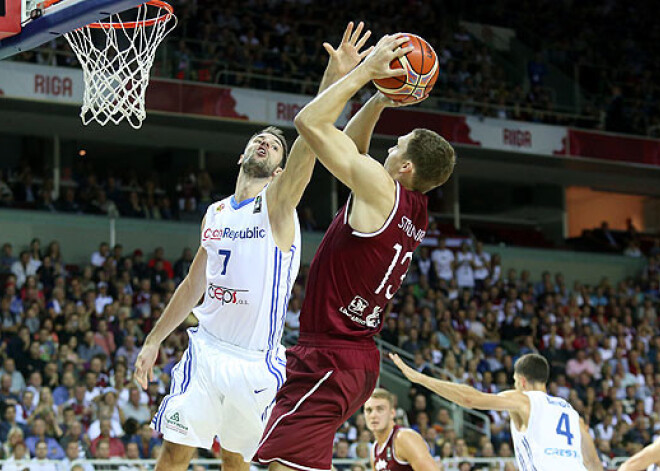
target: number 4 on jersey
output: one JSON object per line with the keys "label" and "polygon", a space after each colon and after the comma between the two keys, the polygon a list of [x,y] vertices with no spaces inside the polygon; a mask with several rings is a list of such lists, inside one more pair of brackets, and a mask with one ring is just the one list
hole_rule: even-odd
{"label": "number 4 on jersey", "polygon": [[571,433],[570,428],[569,416],[565,413],[562,413],[557,426],[556,431],[557,435],[562,435],[567,437],[568,445],[572,445],[574,435]]}

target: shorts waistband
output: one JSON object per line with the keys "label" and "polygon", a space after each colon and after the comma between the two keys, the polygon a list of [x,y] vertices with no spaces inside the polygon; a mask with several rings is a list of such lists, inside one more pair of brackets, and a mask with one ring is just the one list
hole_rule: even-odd
{"label": "shorts waistband", "polygon": [[[230,353],[240,358],[251,360],[260,360],[266,357],[270,351],[268,350],[253,350],[244,348],[240,346],[228,343],[220,339],[214,335],[207,329],[201,325],[196,328],[188,329],[189,334],[199,335],[203,341],[207,341],[214,347],[222,351]],[[282,348],[279,343],[276,348],[272,350],[273,355],[277,353],[277,349]]]}
{"label": "shorts waistband", "polygon": [[346,337],[317,333],[300,333],[297,345],[313,347],[344,347],[348,349],[359,350],[373,350],[377,348],[373,338],[355,337]]}

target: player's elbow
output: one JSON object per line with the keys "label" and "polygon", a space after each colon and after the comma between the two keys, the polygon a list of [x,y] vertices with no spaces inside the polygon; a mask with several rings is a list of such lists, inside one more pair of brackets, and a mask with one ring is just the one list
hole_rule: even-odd
{"label": "player's elbow", "polygon": [[300,135],[304,137],[310,133],[313,127],[311,116],[307,109],[303,108],[296,116],[294,119],[294,125]]}

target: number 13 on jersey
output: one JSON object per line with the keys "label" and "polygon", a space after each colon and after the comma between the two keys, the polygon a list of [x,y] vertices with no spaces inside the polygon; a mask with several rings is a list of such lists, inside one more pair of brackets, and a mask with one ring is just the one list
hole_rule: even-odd
{"label": "number 13 on jersey", "polygon": [[[375,292],[375,294],[379,294],[383,290],[397,263],[401,254],[403,248],[400,244],[396,243],[393,247],[395,251],[395,254],[384,277]],[[401,260],[400,265],[406,266],[403,274],[400,278],[400,283],[403,281],[407,273],[407,270],[413,255],[413,252],[407,252]],[[390,300],[394,295],[398,287],[392,291],[392,285],[388,283],[385,293],[386,299]]]}

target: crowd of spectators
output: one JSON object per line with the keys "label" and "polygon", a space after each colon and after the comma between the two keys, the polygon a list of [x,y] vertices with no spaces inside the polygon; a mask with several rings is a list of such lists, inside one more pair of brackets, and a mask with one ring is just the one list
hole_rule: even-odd
{"label": "crowd of spectators", "polygon": [[[557,65],[570,77],[579,77],[579,85],[585,93],[607,116],[605,127],[609,131],[660,136],[660,90],[657,84],[659,48],[659,34],[653,17],[646,14],[655,4],[650,0],[643,0],[632,4],[621,0],[612,0],[605,2],[583,1],[512,1],[482,2],[471,0],[457,4],[463,17],[470,20],[514,28],[521,39],[536,50],[550,63]],[[601,41],[607,37],[620,39],[616,41]]]}
{"label": "crowd of spectators", "polygon": [[[567,398],[589,423],[602,458],[630,454],[653,439],[660,429],[660,333],[658,329],[660,254],[651,255],[641,276],[612,283],[604,278],[599,284],[567,286],[561,274],[543,273],[541,280],[533,280],[528,271],[502,270],[500,256],[487,253],[479,242],[465,243],[455,252],[441,238],[438,247],[423,246],[415,258],[403,287],[387,307],[381,338],[411,354],[417,369],[450,375],[483,391],[496,392],[511,387],[513,362],[521,353],[541,352],[553,366],[549,393]],[[157,456],[162,441],[149,427],[150,418],[168,389],[171,371],[188,344],[184,327],[177,329],[162,345],[154,377],[146,392],[137,389],[131,380],[134,362],[144,339],[191,265],[192,251],[187,248],[173,264],[159,247],[147,258],[140,249],[126,255],[121,245],[111,247],[102,242],[84,266],[70,265],[55,240],[44,250],[36,238],[16,255],[11,244],[4,244],[0,256],[0,319],[2,323],[0,386],[0,451],[11,463],[30,458],[37,463],[46,458],[63,459],[65,469],[79,458],[144,458]],[[422,433],[435,457],[465,457],[512,456],[507,414],[491,412],[491,439],[468,440],[454,426],[449,410],[435,407],[429,391],[410,388],[411,409],[398,411],[398,420]],[[360,413],[337,433],[335,456],[365,458],[371,438]],[[286,320],[288,332],[296,331],[308,269],[304,267],[293,289]],[[200,452],[200,456],[217,456],[217,444],[214,453]]]}
{"label": "crowd of spectators", "polygon": [[113,217],[124,217],[161,220],[178,220],[199,222],[210,203],[221,198],[215,191],[210,175],[207,171],[184,171],[169,185],[160,182],[163,176],[155,172],[147,176],[138,174],[135,170],[119,173],[108,172],[102,179],[90,168],[81,168],[79,172],[75,172],[62,182],[59,195],[56,194],[52,178],[35,175],[29,166],[22,166],[19,170],[3,172],[0,168],[0,207],[11,207],[21,209],[33,209],[58,213],[107,215]]}
{"label": "crowd of spectators", "polygon": [[[322,46],[325,41],[337,43],[348,20],[364,19],[376,38],[383,34],[398,31],[410,31],[421,35],[433,45],[438,55],[440,72],[433,100],[425,104],[446,111],[548,123],[595,127],[603,120],[598,110],[590,105],[574,114],[556,114],[555,92],[543,83],[545,58],[541,54],[530,61],[530,79],[524,82],[522,74],[470,34],[459,24],[463,13],[459,4],[427,1],[405,2],[382,0],[376,13],[368,0],[353,0],[349,2],[299,2],[255,0],[246,2],[231,0],[219,4],[210,0],[174,1],[180,24],[161,48],[154,69],[154,75],[237,86],[307,94],[315,93],[327,61],[327,55]],[[53,42],[49,51],[27,51],[18,60],[65,66],[78,66],[66,42],[60,39]],[[477,15],[481,8],[475,7],[470,12]]]}

